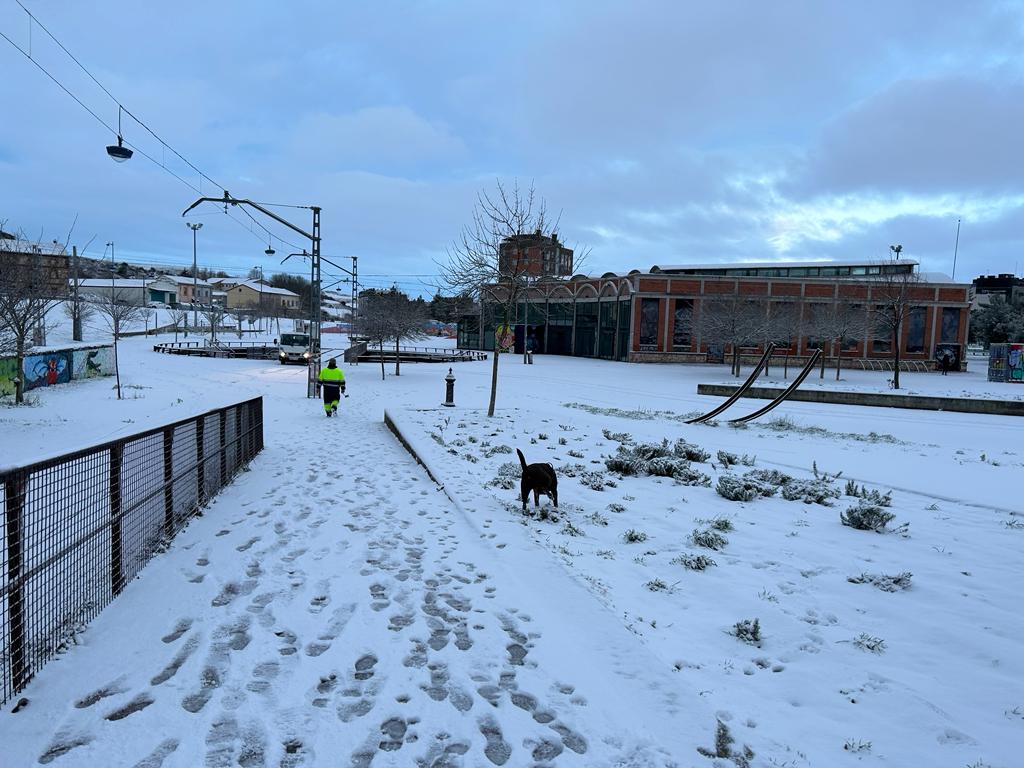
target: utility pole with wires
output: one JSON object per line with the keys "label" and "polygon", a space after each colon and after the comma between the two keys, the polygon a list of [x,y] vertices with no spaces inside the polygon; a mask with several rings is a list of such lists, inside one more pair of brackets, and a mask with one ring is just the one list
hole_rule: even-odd
{"label": "utility pole with wires", "polygon": [[319,292],[321,249],[320,222],[321,206],[289,206],[299,208],[305,208],[312,211],[312,229],[308,232],[269,210],[259,203],[246,199],[233,198],[226,189],[221,198],[201,197],[189,206],[182,214],[183,217],[203,202],[211,202],[223,205],[226,213],[228,206],[241,206],[251,208],[308,239],[311,243],[311,258],[313,262],[313,272],[316,282],[313,288],[317,314],[310,329],[311,349],[307,378],[307,397],[312,398],[317,396],[319,392],[318,374],[321,367],[320,339]]}

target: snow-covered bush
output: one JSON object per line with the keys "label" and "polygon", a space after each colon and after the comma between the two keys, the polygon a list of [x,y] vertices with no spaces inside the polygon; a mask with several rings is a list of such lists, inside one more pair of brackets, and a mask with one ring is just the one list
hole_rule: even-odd
{"label": "snow-covered bush", "polygon": [[585,519],[596,525],[604,526],[608,526],[609,522],[607,518],[599,512],[594,512]]}
{"label": "snow-covered bush", "polygon": [[502,444],[488,447],[484,452],[484,457],[489,458],[498,454],[510,454],[514,451],[510,446]]}
{"label": "snow-covered bush", "polygon": [[582,473],[589,471],[586,465],[579,463],[567,463],[561,465],[556,468],[556,471],[559,476],[570,477],[576,477]]}
{"label": "snow-covered bush", "polygon": [[721,450],[718,450],[717,455],[718,462],[723,466],[728,467],[741,464],[747,466],[754,466],[755,457],[746,455],[739,456],[739,455]]}
{"label": "snow-covered bush", "polygon": [[624,443],[628,443],[632,442],[632,437],[629,433],[623,432],[618,433],[609,431],[611,430],[606,428],[602,430],[603,436],[607,439],[615,442]]}
{"label": "snow-covered bush", "polygon": [[571,449],[567,452],[570,457],[582,459],[585,455],[580,451]]}
{"label": "snow-covered bush", "polygon": [[[772,471],[760,470],[754,470],[739,476],[729,473],[720,474],[716,487],[717,493],[727,499],[734,501],[751,501],[760,496],[769,497],[775,494],[782,482],[775,482]],[[787,477],[779,473],[774,473],[782,477]]]}
{"label": "snow-covered bush", "polygon": [[734,625],[731,633],[738,639],[746,643],[754,645],[759,645],[762,639],[760,630],[759,619],[755,618],[753,620],[747,619],[738,622]]}
{"label": "snow-covered bush", "polygon": [[701,448],[682,439],[678,439],[673,446],[673,454],[679,457],[683,457],[690,461],[700,463],[707,462],[710,457],[710,453]]}
{"label": "snow-covered bush", "polygon": [[665,582],[659,578],[656,578],[644,584],[647,589],[653,592],[662,591],[667,591],[669,588]]}
{"label": "snow-covered bush", "polygon": [[681,565],[690,570],[699,571],[703,571],[710,567],[718,565],[713,559],[705,555],[685,553],[671,560],[671,563]]}
{"label": "snow-covered bush", "polygon": [[620,444],[615,454],[604,461],[609,470],[625,475],[647,475],[671,477],[683,484],[709,486],[710,478],[703,474],[692,469],[689,465],[692,456],[697,461],[707,460],[708,454],[697,447],[680,440],[671,445],[664,439],[661,444]]}
{"label": "snow-covered bush", "polygon": [[734,526],[730,518],[722,516],[718,516],[710,519],[701,519],[697,521],[715,530],[722,532],[730,532],[734,530]]}
{"label": "snow-covered bush", "polygon": [[567,521],[564,526],[561,532],[567,535],[576,537],[584,535],[584,531]]}
{"label": "snow-covered bush", "polygon": [[792,479],[781,487],[781,495],[787,500],[793,501],[800,500],[807,504],[815,503],[825,506],[831,506],[831,500],[840,498],[840,492],[833,484],[832,479],[828,475],[808,480]]}
{"label": "snow-covered bush", "polygon": [[608,510],[615,513],[621,513],[625,511],[625,506],[621,504],[617,503],[612,503],[607,506]]}
{"label": "snow-covered bush", "polygon": [[859,498],[857,503],[841,514],[841,524],[860,530],[869,530],[881,533],[885,531],[886,527],[895,517],[894,513],[884,511],[880,505]]}
{"label": "snow-covered bush", "polygon": [[582,473],[579,478],[581,484],[595,491],[603,491],[606,484],[606,478],[602,472],[594,471]]}
{"label": "snow-covered bush", "polygon": [[626,543],[641,543],[647,540],[647,534],[641,531],[638,531],[634,529],[628,529],[623,535],[623,541]]}
{"label": "snow-covered bush", "polygon": [[715,745],[714,749],[698,747],[697,751],[702,755],[709,758],[722,758],[729,759],[738,768],[750,768],[755,753],[745,744],[742,751],[735,751],[732,747],[734,740],[726,724],[722,720],[718,720],[716,730]]}
{"label": "snow-covered bush", "polygon": [[690,536],[690,541],[696,546],[698,546],[716,551],[720,551],[728,544],[728,540],[720,533],[712,529],[694,529]]}
{"label": "snow-covered bush", "polygon": [[848,577],[847,581],[852,583],[859,584],[869,583],[886,592],[895,592],[910,589],[912,581],[912,572],[902,572],[896,575],[878,574],[871,574],[863,573],[858,576]]}
{"label": "snow-covered bush", "polygon": [[519,463],[505,462],[498,469],[497,475],[493,478],[485,483],[485,487],[495,487],[507,490],[515,488],[520,482],[522,471]]}
{"label": "snow-covered bush", "polygon": [[880,654],[884,652],[886,645],[884,639],[877,637],[871,636],[865,633],[863,633],[853,640],[853,644],[860,649]]}

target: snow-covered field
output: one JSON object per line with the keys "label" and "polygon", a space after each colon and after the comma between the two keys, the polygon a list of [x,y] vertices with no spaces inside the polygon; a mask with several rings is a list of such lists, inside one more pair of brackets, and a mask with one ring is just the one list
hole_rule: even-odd
{"label": "snow-covered field", "polygon": [[[265,397],[267,450],[90,627],[71,650],[49,664],[25,691],[28,707],[0,718],[1,765],[112,766],[733,766],[750,746],[753,766],[1016,766],[1024,745],[1020,601],[1016,583],[1024,569],[1024,504],[1019,502],[1021,421],[1000,417],[791,403],[745,429],[684,425],[681,418],[721,401],[695,395],[696,383],[728,380],[725,366],[649,366],[538,356],[534,366],[503,358],[496,418],[485,417],[490,363],[455,365],[457,408],[441,409],[447,367],[412,364],[381,382],[379,365],[347,366],[348,392],[340,419],[329,421],[305,395],[305,370],[257,361],[180,358],[153,354],[151,338],[123,342],[122,371],[131,399],[117,402],[108,381],[87,381],[38,392],[37,406],[0,409],[0,464],[16,463],[133,431],[259,394]],[[719,450],[754,459],[728,471],[777,470],[799,481],[842,472],[829,506],[774,496],[730,502],[714,490],[725,470]],[[621,446],[684,440],[710,454],[688,466],[712,485],[683,485],[668,477],[618,476],[604,464]],[[516,490],[489,484],[514,457],[504,446],[560,468],[559,508],[523,516]],[[841,525],[847,479],[892,497],[888,533]],[[981,365],[965,375],[904,374],[907,391],[1013,397],[1014,385],[988,384]],[[381,423],[385,407],[445,487],[439,490]],[[718,720],[730,730],[736,760],[705,758],[697,748],[713,749]],[[884,373],[843,372],[843,386],[887,390]],[[715,550],[693,544],[691,535],[717,525],[727,542]],[[759,619],[760,641],[744,642],[733,634],[737,622]],[[850,577],[905,574],[886,590]],[[760,404],[748,399],[733,407],[738,416]],[[716,562],[692,571],[698,554]]]}

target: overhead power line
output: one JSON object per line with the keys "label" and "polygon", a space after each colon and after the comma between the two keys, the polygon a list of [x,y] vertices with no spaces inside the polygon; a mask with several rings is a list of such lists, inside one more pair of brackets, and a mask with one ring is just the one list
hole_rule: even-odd
{"label": "overhead power line", "polygon": [[[0,36],[26,58],[100,124],[132,149],[198,194],[203,195],[202,179],[222,191],[226,188],[212,178],[161,137],[146,123],[123,104],[20,0],[14,0],[30,19],[29,34],[29,46],[27,50],[2,31]],[[165,162],[157,159],[134,143],[124,140],[119,133],[33,56],[31,31],[34,22],[118,107],[148,133],[165,149],[169,151],[199,176],[200,182],[198,186],[167,166]],[[270,241],[274,239],[293,248],[299,249],[295,244],[275,234],[247,211],[242,210],[254,225],[259,227]],[[265,237],[257,234],[243,222],[225,210],[226,215],[262,241]],[[288,206],[276,204],[280,207],[306,208],[309,206]]]}

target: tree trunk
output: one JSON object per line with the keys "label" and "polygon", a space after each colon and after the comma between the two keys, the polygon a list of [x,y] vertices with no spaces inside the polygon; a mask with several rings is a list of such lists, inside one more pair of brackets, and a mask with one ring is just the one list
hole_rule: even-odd
{"label": "tree trunk", "polygon": [[396,358],[395,363],[395,375],[400,377],[400,351],[399,346],[400,338],[396,336],[395,343]]}
{"label": "tree trunk", "polygon": [[898,323],[897,326],[894,330],[893,342],[894,346],[894,354],[895,364],[894,369],[893,388],[897,390],[900,389],[900,383],[899,379],[900,369],[900,328]]}
{"label": "tree trunk", "polygon": [[733,375],[738,378],[740,375],[740,364],[739,351],[738,346],[734,344],[732,349],[733,357]]}
{"label": "tree trunk", "polygon": [[384,354],[384,339],[379,339],[379,347],[381,355],[381,363],[382,381],[384,381],[386,377],[385,369]]}
{"label": "tree trunk", "polygon": [[488,417],[493,417],[495,410],[496,396],[498,376],[498,360],[500,355],[499,350],[499,346],[496,340],[493,356],[491,379],[491,386],[488,413]]}
{"label": "tree trunk", "polygon": [[117,398],[118,400],[122,399],[120,376],[119,375],[118,348],[118,334],[115,330],[113,340],[114,359],[117,391]]}
{"label": "tree trunk", "polygon": [[836,356],[836,379],[837,383],[840,379],[841,363],[841,358],[843,338],[839,338],[837,341]]}
{"label": "tree trunk", "polygon": [[823,341],[821,346],[822,352],[820,363],[820,368],[819,379],[823,381],[826,367],[826,357],[824,344]]}
{"label": "tree trunk", "polygon": [[19,339],[16,349],[15,392],[15,404],[22,404],[24,401],[25,382],[24,367],[25,350],[23,345]]}
{"label": "tree trunk", "polygon": [[789,348],[787,348],[784,363],[784,379],[788,381],[788,364],[790,352]]}

